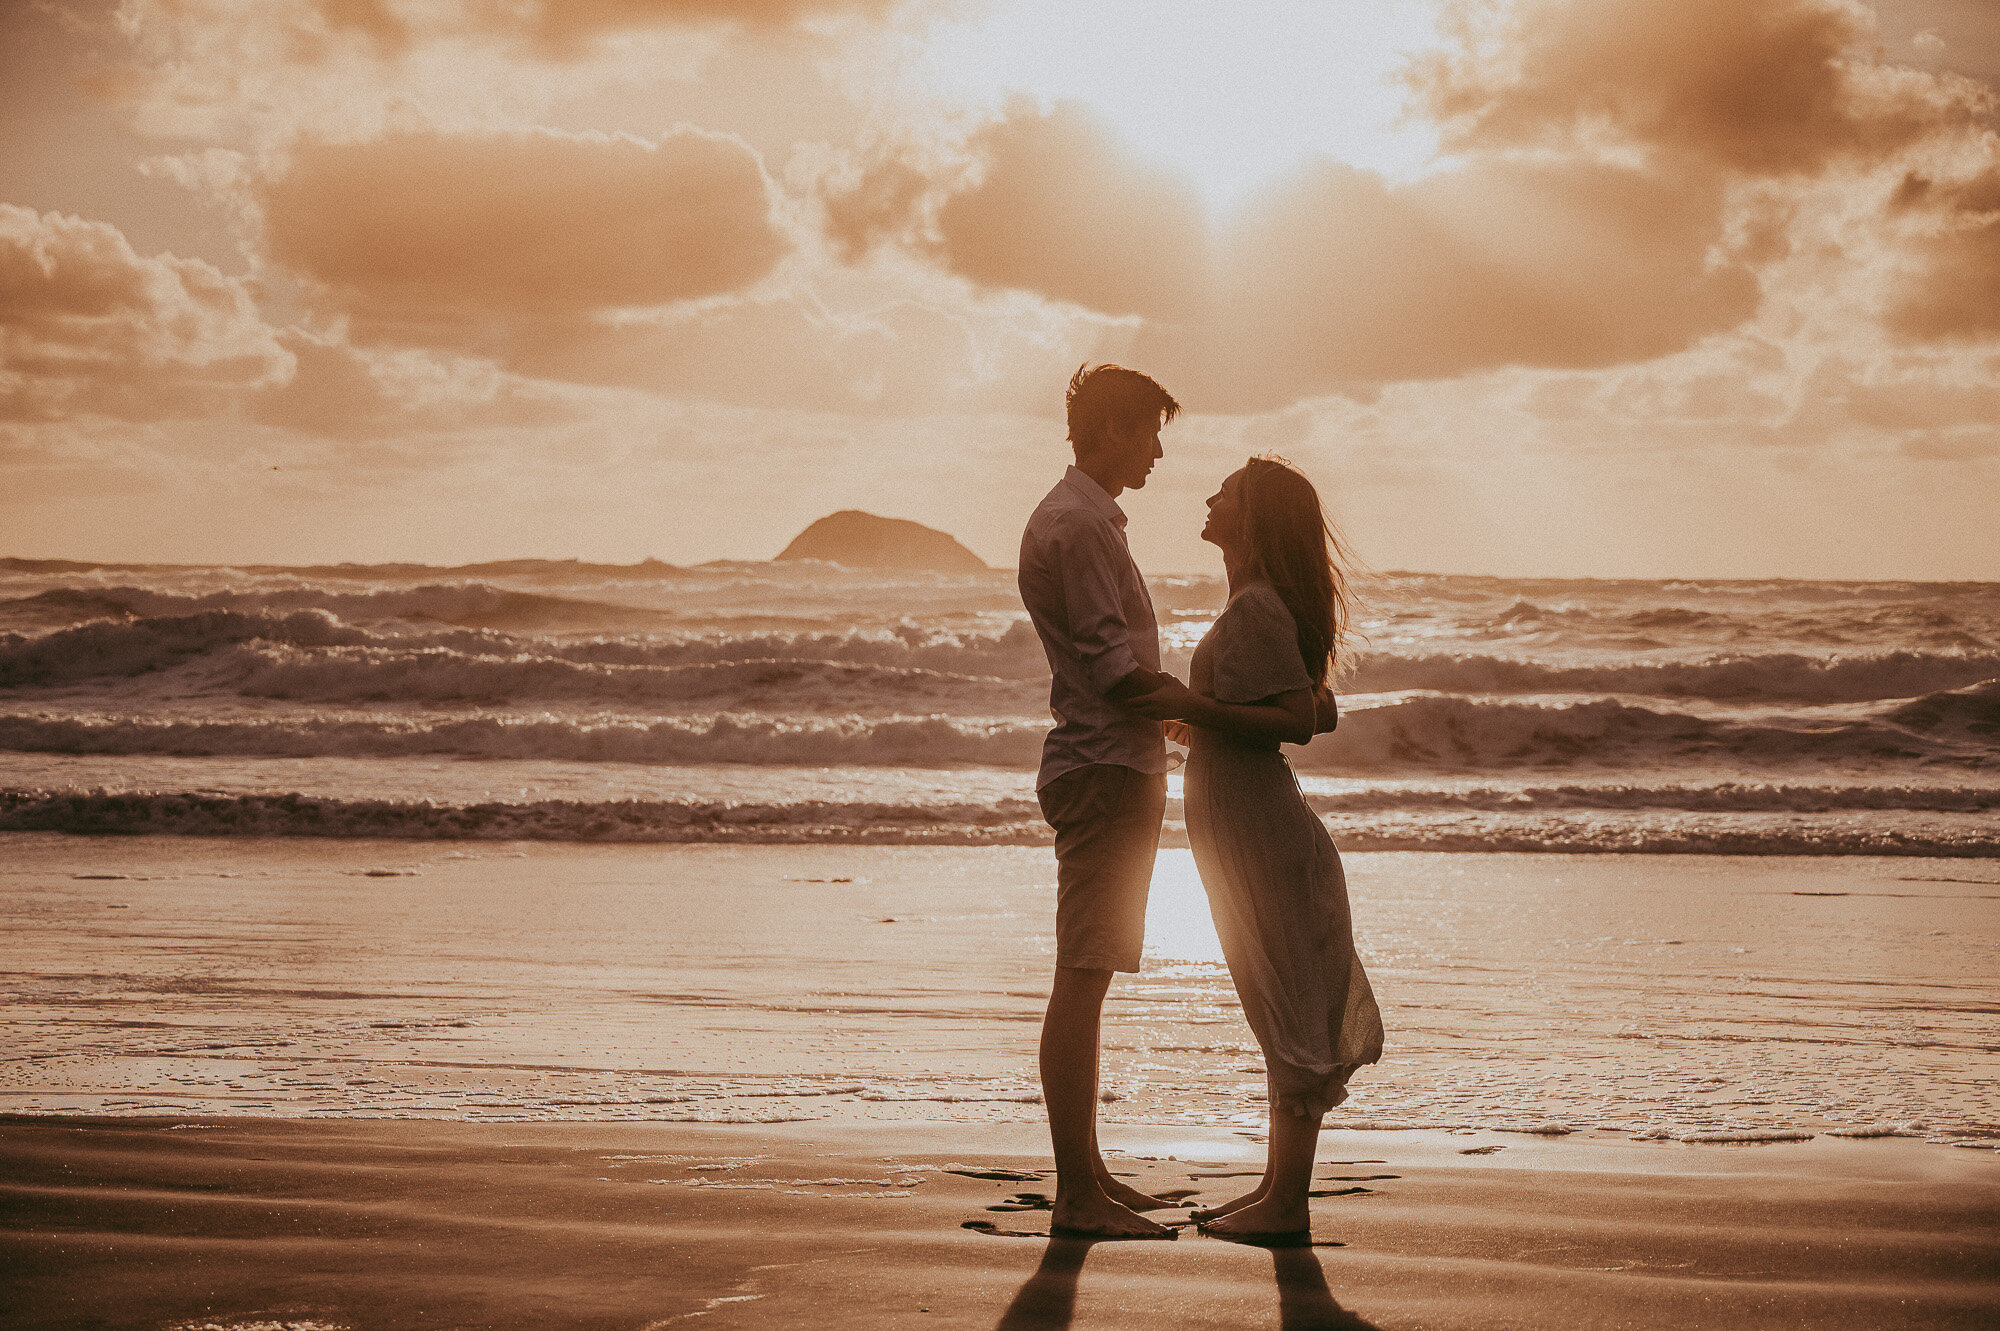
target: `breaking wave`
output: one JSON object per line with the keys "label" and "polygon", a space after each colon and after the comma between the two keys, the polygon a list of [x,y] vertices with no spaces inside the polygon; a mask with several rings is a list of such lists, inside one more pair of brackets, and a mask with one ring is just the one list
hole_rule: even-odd
{"label": "breaking wave", "polygon": [[478,581],[349,592],[302,586],[186,595],[131,587],[53,589],[0,604],[0,617],[38,623],[73,623],[84,620],[178,617],[215,611],[278,616],[317,609],[350,621],[408,620],[466,627],[537,631],[624,628],[672,623],[672,615],[639,607],[512,590]]}
{"label": "breaking wave", "polygon": [[1956,763],[1977,767],[1999,759],[2000,680],[1863,713],[1847,708],[1832,714],[1783,713],[1755,718],[1720,718],[1604,699],[1555,706],[1439,695],[1412,695],[1380,705],[1343,712],[1338,731],[1313,741],[1293,762],[1304,771],[1464,770],[1490,768],[1707,763],[1783,766],[1806,762],[1873,764]]}
{"label": "breaking wave", "polygon": [[[0,714],[0,749],[55,753],[269,756],[399,757],[412,755],[676,764],[714,762],[785,764],[1034,767],[1045,727],[1036,720],[901,715],[869,718],[850,714],[788,719],[718,710],[712,714],[663,718],[531,715],[380,718],[333,717],[193,720]],[[1660,768],[1686,764],[1787,769],[1809,764],[1876,766],[1940,765],[1975,770],[2000,759],[2000,682],[1942,693],[1865,714],[1718,719],[1605,700],[1555,706],[1418,694],[1346,712],[1338,730],[1292,756],[1299,771],[1347,774],[1573,768]],[[803,692],[799,668],[766,663],[680,673],[632,675],[629,696],[660,696],[664,678],[693,700],[708,685],[744,697],[750,679],[797,714]],[[304,693],[312,670],[286,673],[271,665],[260,686],[275,696],[281,677]],[[886,677],[915,700],[926,678],[893,672]],[[841,667],[871,691],[883,686],[880,672]],[[579,680],[620,679],[584,673]]]}
{"label": "breaking wave", "polygon": [[1610,693],[1736,701],[1774,700],[1827,703],[1909,697],[2000,678],[2000,653],[1900,652],[1823,657],[1792,653],[1721,655],[1700,660],[1563,666],[1510,657],[1460,654],[1362,656],[1342,684],[1354,693],[1423,690],[1468,694]]}
{"label": "breaking wave", "polygon": [[[251,696],[308,700],[527,701],[552,697],[655,701],[724,695],[723,676],[620,673],[743,665],[770,677],[774,663],[866,667],[881,671],[867,687],[845,674],[835,692],[852,706],[894,708],[919,694],[962,714],[1039,713],[1046,666],[1034,633],[1024,622],[990,633],[917,629],[790,633],[668,633],[555,641],[479,628],[359,627],[322,605],[288,612],[215,609],[122,621],[100,620],[38,635],[0,634],[0,688],[49,687],[177,669],[205,659],[217,667],[201,685]],[[1899,651],[1835,656],[1782,653],[1713,656],[1702,660],[1563,665],[1505,656],[1456,653],[1363,655],[1342,685],[1352,694],[1421,691],[1460,695],[1599,694],[1746,703],[1762,701],[1819,704],[1915,698],[2000,680],[2000,653]],[[793,678],[813,706],[812,686],[832,678],[832,671]],[[408,595],[470,590],[425,587]],[[994,680],[1015,686],[993,691]]]}
{"label": "breaking wave", "polygon": [[[351,626],[320,608],[283,614],[215,610],[121,622],[96,621],[41,635],[0,634],[0,688],[47,687],[171,670],[253,645],[273,672],[224,677],[248,681],[250,696],[277,696],[263,690],[291,676],[304,696],[434,699],[465,694],[468,672],[479,673],[471,692],[485,697],[547,697],[551,680],[560,680],[555,696],[587,696],[593,691],[571,667],[669,668],[776,662],[812,662],[1040,683],[1047,671],[1037,638],[1024,622],[992,635],[916,630],[825,633],[686,634],[553,642],[485,630],[391,632]],[[309,681],[306,653],[317,653],[328,666]],[[297,649],[289,656],[271,649]]]}
{"label": "breaking wave", "polygon": [[195,721],[14,716],[0,716],[0,749],[45,753],[268,757],[385,757],[434,756],[655,764],[745,763],[779,765],[900,766],[982,765],[1031,767],[1038,761],[1045,728],[1038,724],[957,722],[935,717],[876,720],[833,718],[803,723],[729,716],[655,721],[585,721],[538,717],[473,717],[403,722],[350,719]]}
{"label": "breaking wave", "polygon": [[1836,812],[1846,810],[1885,810],[1977,813],[2000,809],[2000,786],[1839,785],[1835,786],[1724,782],[1689,785],[1576,784],[1511,788],[1419,788],[1377,787],[1332,793],[1308,793],[1307,803],[1321,813],[1466,810],[1488,812],[1522,812],[1576,810],[1671,810],[1697,812]]}

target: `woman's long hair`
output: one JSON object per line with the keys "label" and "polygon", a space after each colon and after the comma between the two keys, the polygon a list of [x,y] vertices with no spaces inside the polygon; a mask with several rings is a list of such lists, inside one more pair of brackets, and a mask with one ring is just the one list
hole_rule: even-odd
{"label": "woman's long hair", "polygon": [[1343,541],[1327,519],[1314,486],[1293,464],[1274,456],[1251,457],[1242,473],[1240,505],[1249,572],[1271,584],[1295,620],[1299,648],[1316,688],[1346,664],[1340,659],[1348,634],[1353,600],[1347,570],[1353,561]]}

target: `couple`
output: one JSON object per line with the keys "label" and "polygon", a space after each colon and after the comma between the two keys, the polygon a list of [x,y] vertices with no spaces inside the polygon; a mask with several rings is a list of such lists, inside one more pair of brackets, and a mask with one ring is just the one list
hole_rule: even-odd
{"label": "couple", "polygon": [[1161,451],[1158,434],[1180,405],[1151,377],[1113,364],[1080,368],[1067,390],[1067,423],[1076,461],[1028,520],[1019,559],[1019,588],[1052,667],[1051,707],[1056,723],[1045,744],[1037,791],[1058,855],[1057,968],[1040,1043],[1040,1066],[1058,1173],[1052,1232],[1086,1238],[1175,1238],[1176,1232],[1139,1213],[1172,1205],[1112,1179],[1095,1141],[1100,1012],[1113,972],[1139,970],[1149,886],[1165,804],[1166,736],[1189,744],[1183,796],[1189,837],[1234,984],[1266,1061],[1271,1118],[1266,1170],[1253,1192],[1195,1215],[1206,1232],[1231,1240],[1280,1245],[1307,1239],[1309,1183],[1322,1115],[1345,1098],[1347,1077],[1381,1055],[1381,1016],[1353,946],[1342,864],[1325,828],[1306,805],[1279,743],[1303,743],[1335,723],[1328,677],[1346,622],[1346,592],[1339,551],[1310,481],[1285,463],[1255,458],[1222,482],[1201,535],[1224,552],[1230,602],[1192,656],[1190,685],[1161,672],[1154,608],[1126,544],[1119,493],[1142,488]]}

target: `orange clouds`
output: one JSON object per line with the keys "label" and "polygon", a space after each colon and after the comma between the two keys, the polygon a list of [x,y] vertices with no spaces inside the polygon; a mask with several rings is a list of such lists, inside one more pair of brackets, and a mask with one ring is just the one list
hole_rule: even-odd
{"label": "orange clouds", "polygon": [[1935,214],[1931,229],[1916,245],[1920,267],[1900,287],[1889,315],[1892,327],[1910,336],[1926,339],[1954,339],[2000,334],[2000,164],[1966,182],[1941,188],[1919,174],[1906,177],[1896,199],[1905,207],[1928,207]]}
{"label": "orange clouds", "polygon": [[1226,240],[1221,304],[1208,337],[1187,338],[1162,329],[1163,353],[1180,347],[1190,374],[1213,380],[1218,368],[1228,375],[1210,391],[1242,407],[1272,407],[1362,381],[1440,378],[1500,365],[1595,366],[1659,356],[1751,316],[1758,300],[1755,280],[1741,266],[1711,261],[1719,229],[1716,193],[1701,184],[1600,164],[1494,161],[1391,188],[1373,174],[1325,162],[1312,166],[1250,206]]}
{"label": "orange clouds", "polygon": [[552,387],[508,376],[490,363],[422,351],[364,352],[333,338],[289,328],[277,334],[281,344],[292,354],[296,368],[290,379],[250,396],[247,404],[254,420],[311,435],[352,439],[383,438],[420,432],[459,432],[506,427],[549,426],[579,419],[581,410]]}
{"label": "orange clouds", "polygon": [[[1483,160],[1402,186],[1322,158],[1212,224],[1190,185],[1133,157],[1080,109],[1063,105],[1046,114],[1019,103],[966,145],[983,169],[937,208],[933,235],[913,242],[977,285],[1028,291],[1110,316],[1141,315],[1146,320],[1117,351],[1163,370],[1212,410],[1261,410],[1362,382],[1443,377],[1504,364],[1595,366],[1662,354],[1749,317],[1756,307],[1756,282],[1744,267],[1714,258],[1722,233],[1720,188],[1714,181],[1591,162]],[[919,208],[922,192],[907,182],[885,193],[880,228],[890,231],[895,210]],[[836,218],[851,228],[866,187],[835,199]]]}
{"label": "orange clouds", "polygon": [[640,30],[696,25],[769,29],[845,15],[880,17],[894,9],[902,0],[139,0],[126,6],[132,22],[218,29],[265,27],[283,34],[286,58],[306,64],[332,57],[342,37],[357,37],[383,55],[403,55],[420,43],[445,41],[503,43],[540,58],[572,60],[585,56],[595,39]]}
{"label": "orange clouds", "polygon": [[765,28],[844,14],[880,16],[894,8],[901,0],[540,0],[518,5],[501,5],[488,1],[468,6],[490,23],[517,23],[542,50],[560,53],[575,50],[580,43],[606,33],[677,23],[732,23]]}
{"label": "orange clouds", "polygon": [[455,342],[486,325],[563,323],[612,309],[659,306],[737,291],[770,274],[788,245],[773,216],[772,193],[755,155],[734,139],[682,128],[656,143],[620,136],[532,131],[502,134],[399,133],[357,144],[300,143],[286,172],[263,187],[261,198],[269,257],[315,283],[333,307],[354,316],[361,335]]}
{"label": "orange clouds", "polygon": [[763,28],[842,14],[882,15],[901,0],[430,0],[426,3],[395,5],[385,0],[311,0],[318,19],[328,30],[360,32],[385,48],[395,49],[425,37],[483,35],[526,40],[543,54],[574,57],[589,40],[612,33],[666,25],[728,23]]}
{"label": "orange clouds", "polygon": [[1200,196],[1186,179],[1137,159],[1095,120],[1074,106],[1058,106],[1046,117],[1022,103],[1010,115],[975,134],[967,148],[986,165],[979,182],[944,203],[937,222],[942,258],[952,270],[982,285],[1026,289],[1112,315],[1137,314],[1164,320],[1187,319],[1199,313],[1207,264],[1205,222]]}
{"label": "orange clouds", "polygon": [[198,260],[139,256],[118,229],[105,223],[0,204],[0,416],[16,419],[57,419],[76,414],[99,414],[134,419],[159,419],[214,410],[245,386],[283,377],[290,360],[259,315],[249,287]]}
{"label": "orange clouds", "polygon": [[[1024,291],[1104,317],[1099,351],[1156,367],[1213,410],[1259,410],[1374,383],[1445,378],[1500,366],[1603,367],[1667,356],[1785,305],[1867,321],[1864,273],[1904,272],[1887,328],[1908,337],[1983,336],[2000,328],[2000,214],[1933,190],[1931,227],[1837,229],[1825,202],[1867,191],[1866,175],[1976,138],[1993,93],[1967,79],[1887,65],[1873,48],[1873,14],[1848,0],[1465,0],[1447,10],[1451,48],[1412,61],[1406,81],[1458,160],[1424,178],[1400,183],[1326,159],[1305,164],[1225,217],[1206,214],[1190,183],[1133,155],[1081,107],[1019,104],[965,141],[960,159],[897,157],[825,191],[835,249],[850,257],[890,238],[981,288]],[[1803,248],[1815,256],[1773,287],[1774,265]],[[1829,180],[1841,182],[1809,202],[1806,192]]]}
{"label": "orange clouds", "polygon": [[1986,97],[1969,82],[1875,65],[1866,54],[1874,35],[1873,13],[1847,0],[1522,0],[1506,6],[1461,0],[1448,13],[1460,49],[1414,61],[1408,79],[1455,149],[1535,146],[1569,149],[1594,140],[1642,144],[1708,159],[1741,172],[1767,174],[1817,170],[1836,158],[1878,158],[1947,126],[1969,124]]}

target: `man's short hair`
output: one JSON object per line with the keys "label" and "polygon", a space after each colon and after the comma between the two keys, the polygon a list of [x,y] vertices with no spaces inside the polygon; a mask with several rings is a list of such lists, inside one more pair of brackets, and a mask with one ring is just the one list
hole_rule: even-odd
{"label": "man's short hair", "polygon": [[1171,421],[1181,409],[1177,401],[1155,380],[1140,372],[1111,363],[1092,367],[1085,363],[1072,377],[1065,397],[1068,438],[1077,449],[1092,449],[1103,443],[1108,423],[1115,420],[1128,426],[1153,426]]}

